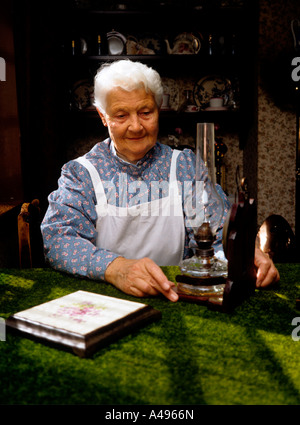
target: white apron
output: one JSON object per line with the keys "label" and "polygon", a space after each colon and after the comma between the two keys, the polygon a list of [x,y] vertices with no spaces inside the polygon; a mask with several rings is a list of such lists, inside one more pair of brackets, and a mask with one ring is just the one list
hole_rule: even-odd
{"label": "white apron", "polygon": [[129,259],[151,258],[155,263],[161,266],[178,265],[183,256],[185,236],[185,230],[182,206],[182,199],[180,195],[176,178],[176,162],[180,151],[174,149],[171,164],[169,186],[169,196],[133,206],[125,207],[117,207],[108,203],[99,173],[89,160],[84,157],[75,159],[89,170],[97,199],[96,209],[98,218],[96,223],[97,237],[97,247],[111,251]]}

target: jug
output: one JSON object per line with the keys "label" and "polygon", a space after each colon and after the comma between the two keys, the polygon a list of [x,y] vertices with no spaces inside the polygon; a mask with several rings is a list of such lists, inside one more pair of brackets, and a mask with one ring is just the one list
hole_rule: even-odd
{"label": "jug", "polygon": [[108,53],[111,55],[122,55],[126,44],[126,37],[122,34],[116,31],[112,30],[112,31],[107,33],[108,49]]}

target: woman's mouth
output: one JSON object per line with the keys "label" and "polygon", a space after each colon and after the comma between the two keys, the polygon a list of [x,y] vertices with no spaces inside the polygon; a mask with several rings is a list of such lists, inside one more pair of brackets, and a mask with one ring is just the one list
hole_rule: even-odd
{"label": "woman's mouth", "polygon": [[141,137],[129,137],[126,139],[133,142],[137,141],[140,141],[144,139],[144,136],[139,136]]}

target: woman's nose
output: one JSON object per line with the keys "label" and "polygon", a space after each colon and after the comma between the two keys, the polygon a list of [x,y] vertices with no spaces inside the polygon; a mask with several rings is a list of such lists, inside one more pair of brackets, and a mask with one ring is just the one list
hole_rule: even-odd
{"label": "woman's nose", "polygon": [[131,132],[132,131],[136,132],[142,130],[143,127],[142,126],[139,118],[138,115],[134,115],[130,117],[130,120],[128,128]]}

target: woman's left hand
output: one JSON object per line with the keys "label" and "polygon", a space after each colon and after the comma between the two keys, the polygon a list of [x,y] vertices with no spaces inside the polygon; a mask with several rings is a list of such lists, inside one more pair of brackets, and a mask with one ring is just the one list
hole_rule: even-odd
{"label": "woman's left hand", "polygon": [[254,262],[258,270],[257,271],[256,288],[265,287],[280,280],[280,276],[279,273],[274,264],[267,254],[266,254],[258,248],[255,248],[255,257]]}

